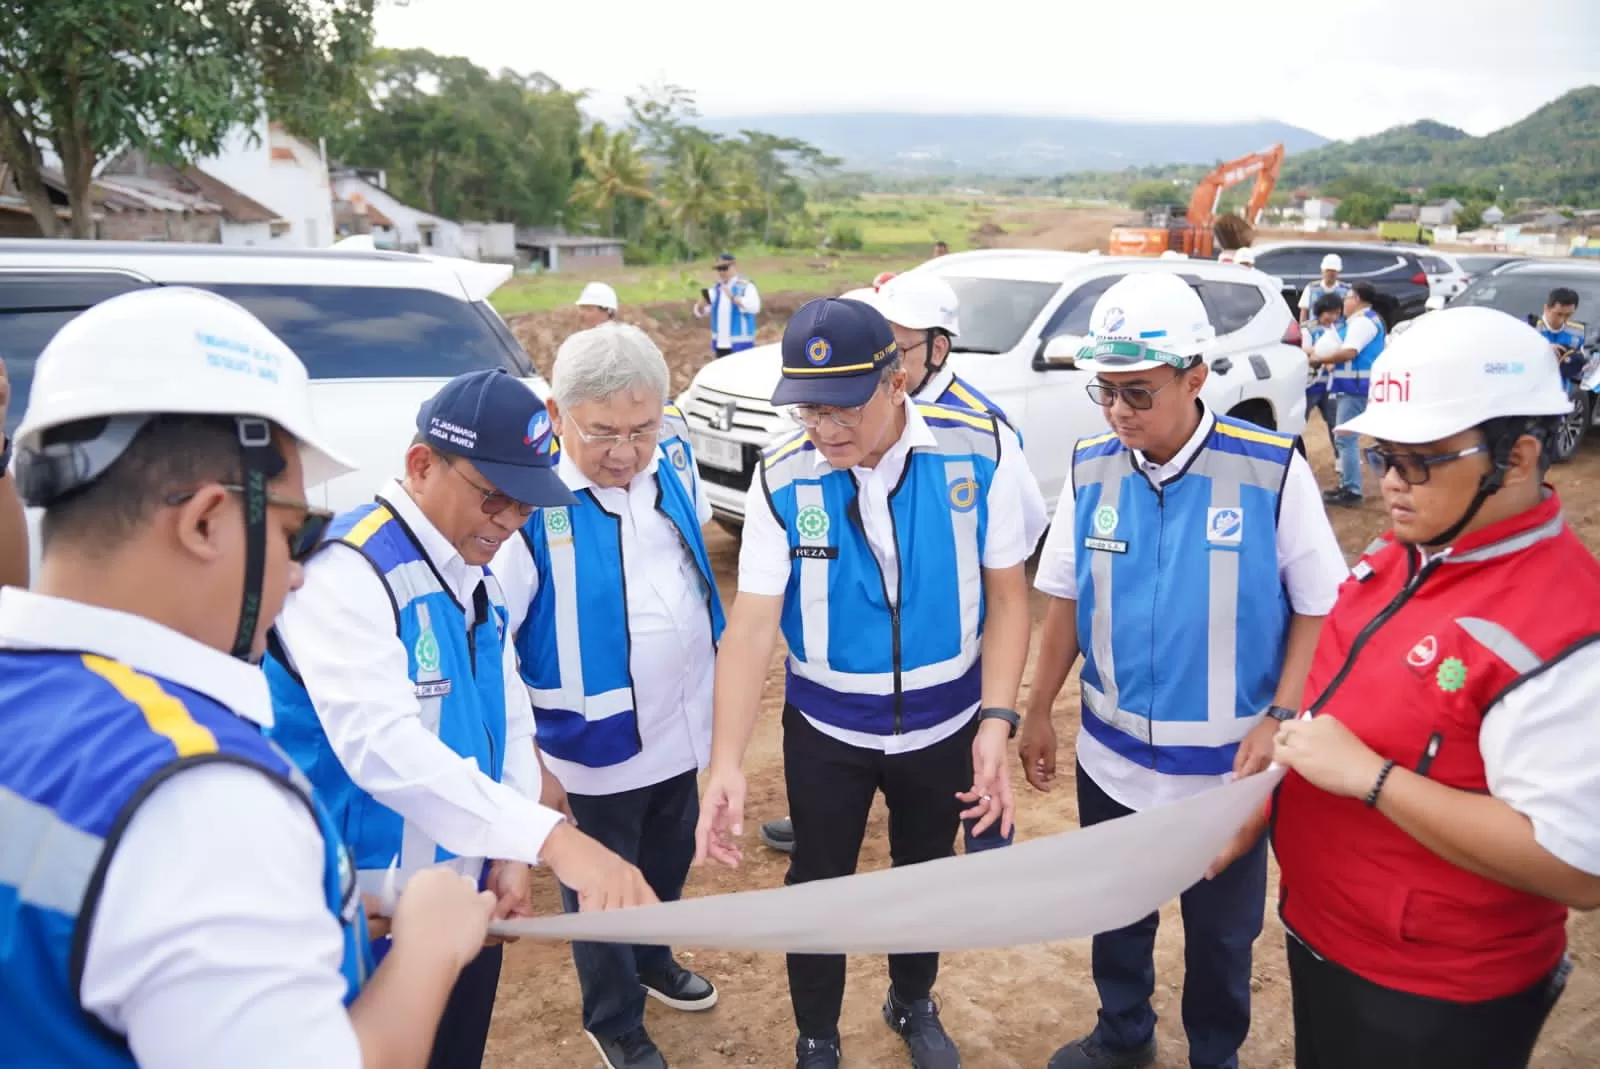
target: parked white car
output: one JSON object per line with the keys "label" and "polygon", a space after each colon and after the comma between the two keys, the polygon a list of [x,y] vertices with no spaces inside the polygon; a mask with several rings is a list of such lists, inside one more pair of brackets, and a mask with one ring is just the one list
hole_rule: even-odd
{"label": "parked white car", "polygon": [[[1002,408],[1024,436],[1024,451],[1051,510],[1069,476],[1073,442],[1105,427],[1104,415],[1084,391],[1092,375],[1075,367],[1094,303],[1114,282],[1130,273],[1154,271],[1180,274],[1198,289],[1218,335],[1203,396],[1214,409],[1298,437],[1305,424],[1306,365],[1298,325],[1280,296],[1278,281],[1254,269],[1207,260],[1143,259],[1040,250],[985,250],[942,256],[914,268],[944,276],[959,294],[961,331],[949,365]],[[695,455],[718,522],[731,529],[742,525],[744,498],[762,448],[798,426],[768,402],[780,375],[780,349],[775,343],[731,355],[703,366],[679,400],[688,421]]]}
{"label": "parked white car", "polygon": [[1454,254],[1430,249],[1419,249],[1416,254],[1427,276],[1430,289],[1429,301],[1448,301],[1462,291],[1470,280],[1470,274]]}
{"label": "parked white car", "polygon": [[[311,251],[149,243],[0,240],[0,350],[13,388],[5,419],[8,436],[21,420],[38,354],[61,326],[92,305],[123,292],[157,285],[189,285],[217,292],[248,308],[294,350],[309,369],[314,415],[331,443],[359,469],[311,491],[312,500],[340,512],[367,501],[386,477],[400,477],[420,404],[452,376],[481,368],[504,367],[545,399],[550,389],[487,299],[514,271],[505,265],[351,248]],[[39,510],[29,510],[30,539],[37,571]]]}

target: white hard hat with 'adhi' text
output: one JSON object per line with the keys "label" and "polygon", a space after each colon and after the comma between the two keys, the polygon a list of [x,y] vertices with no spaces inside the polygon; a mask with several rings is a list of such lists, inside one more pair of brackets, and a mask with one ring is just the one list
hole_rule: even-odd
{"label": "white hard hat with 'adhi' text", "polygon": [[1408,331],[1392,339],[1371,368],[1368,406],[1365,412],[1337,428],[1336,433],[1364,435],[1396,444],[1422,444],[1442,440],[1491,420],[1504,417],[1557,417],[1572,410],[1555,357],[1543,335],[1520,319],[1487,307],[1459,307],[1440,310],[1419,318]]}
{"label": "white hard hat with 'adhi' text", "polygon": [[951,283],[936,275],[913,272],[895,276],[880,287],[871,302],[890,323],[911,330],[940,329],[953,336],[959,335],[958,297]]}
{"label": "white hard hat with 'adhi' text", "polygon": [[1216,335],[1200,297],[1188,283],[1176,275],[1163,272],[1133,273],[1113,284],[1097,302],[1091,314],[1087,343],[1076,359],[1077,368],[1098,372],[1131,372],[1167,366],[1183,369],[1194,366],[1213,343]]}
{"label": "white hard hat with 'adhi' text", "polygon": [[584,288],[578,299],[574,303],[578,306],[595,306],[614,312],[618,309],[619,303],[615,290],[608,284],[600,282],[590,282]]}

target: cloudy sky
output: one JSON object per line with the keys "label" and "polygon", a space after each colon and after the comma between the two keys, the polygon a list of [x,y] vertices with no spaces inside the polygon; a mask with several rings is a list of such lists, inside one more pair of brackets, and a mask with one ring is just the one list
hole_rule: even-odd
{"label": "cloudy sky", "polygon": [[588,112],[607,119],[623,114],[623,97],[642,83],[666,80],[693,89],[706,116],[829,111],[899,111],[1075,115],[1101,118],[1205,120],[1280,119],[1337,139],[1360,136],[1420,118],[1435,118],[1479,135],[1509,124],[1574,86],[1600,83],[1600,4],[1592,0],[1345,0],[1326,5],[1267,0],[826,0],[680,3],[661,0],[607,0],[560,4],[529,0],[409,0],[379,9],[378,43],[467,56],[484,67],[542,71],[568,88],[589,91]]}

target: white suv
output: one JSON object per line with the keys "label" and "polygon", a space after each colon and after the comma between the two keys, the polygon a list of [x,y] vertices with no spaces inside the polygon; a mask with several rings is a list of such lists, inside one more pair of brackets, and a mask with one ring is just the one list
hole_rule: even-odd
{"label": "white suv", "polygon": [[[59,328],[86,308],[120,293],[153,286],[182,284],[219,292],[252,311],[300,357],[310,373],[314,416],[335,447],[359,469],[312,491],[312,500],[341,512],[369,500],[384,478],[401,476],[419,405],[451,377],[472,370],[500,366],[523,380],[543,399],[550,389],[486,298],[513,273],[511,266],[357,249],[285,251],[200,245],[68,241],[0,240],[0,350],[13,388],[5,423],[8,436],[22,419],[37,355]],[[38,564],[38,510],[28,510],[34,570]]]}
{"label": "white suv", "polygon": [[[1093,376],[1074,365],[1096,300],[1115,282],[1131,272],[1178,273],[1198,290],[1218,335],[1203,396],[1214,409],[1296,437],[1305,425],[1306,364],[1298,326],[1281,297],[1277,281],[1254,269],[1206,260],[1129,258],[1040,250],[988,250],[941,256],[914,269],[943,275],[959,294],[961,331],[949,365],[1002,408],[1023,435],[1025,453],[1051,511],[1070,472],[1073,442],[1105,427],[1103,414],[1083,389]],[[701,369],[679,401],[689,422],[694,452],[718,521],[731,529],[742,524],[744,498],[762,447],[797,426],[768,402],[780,375],[780,346],[767,345],[716,360]]]}

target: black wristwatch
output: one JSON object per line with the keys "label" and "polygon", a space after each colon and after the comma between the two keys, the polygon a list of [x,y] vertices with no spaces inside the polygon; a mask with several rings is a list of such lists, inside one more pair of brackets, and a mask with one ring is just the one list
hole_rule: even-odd
{"label": "black wristwatch", "polygon": [[996,719],[1005,720],[1010,726],[1008,738],[1014,738],[1017,733],[1022,718],[1015,710],[999,707],[985,707],[980,710],[978,718],[980,724],[985,720]]}
{"label": "black wristwatch", "polygon": [[1266,711],[1266,716],[1278,721],[1283,722],[1293,720],[1297,718],[1299,714],[1294,710],[1278,705],[1271,705]]}

